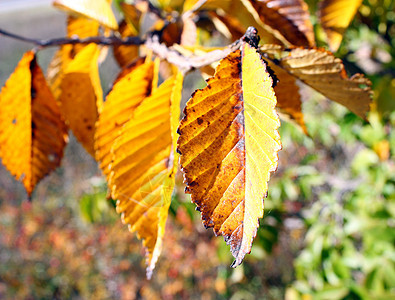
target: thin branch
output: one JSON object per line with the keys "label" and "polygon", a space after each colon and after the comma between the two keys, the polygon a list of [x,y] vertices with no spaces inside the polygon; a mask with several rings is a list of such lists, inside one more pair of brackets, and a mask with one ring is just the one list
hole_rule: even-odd
{"label": "thin branch", "polygon": [[159,57],[166,60],[170,63],[176,65],[181,71],[186,72],[192,69],[200,68],[211,64],[222,59],[232,52],[240,48],[241,43],[241,39],[236,41],[222,50],[214,50],[207,53],[201,56],[197,56],[195,55],[188,57],[185,56],[174,49],[168,47],[164,44],[160,43],[157,36],[154,36],[146,40],[145,46],[152,51]]}
{"label": "thin branch", "polygon": [[67,44],[84,44],[93,43],[101,45],[144,45],[160,58],[165,59],[169,62],[177,66],[181,71],[186,72],[192,69],[206,66],[222,59],[232,52],[240,48],[241,42],[244,41],[251,43],[256,47],[259,41],[259,37],[257,35],[257,31],[254,27],[249,27],[244,35],[238,40],[221,50],[216,50],[209,52],[204,55],[187,57],[175,50],[166,46],[165,44],[161,44],[157,35],[150,36],[145,40],[135,37],[120,38],[115,36],[107,37],[102,36],[90,37],[84,39],[80,39],[76,37],[68,38],[44,39],[46,40],[35,39],[23,37],[0,29],[0,35],[2,35],[33,44],[42,48],[46,47],[59,46]]}
{"label": "thin branch", "polygon": [[59,46],[67,44],[86,44],[93,43],[101,45],[141,45],[145,43],[145,40],[143,40],[138,37],[133,37],[121,38],[114,36],[107,37],[103,36],[90,37],[82,39],[80,39],[77,37],[65,38],[43,39],[43,40],[24,37],[16,34],[11,33],[7,31],[0,29],[0,35],[2,35],[22,41],[30,43],[40,47],[50,47]]}

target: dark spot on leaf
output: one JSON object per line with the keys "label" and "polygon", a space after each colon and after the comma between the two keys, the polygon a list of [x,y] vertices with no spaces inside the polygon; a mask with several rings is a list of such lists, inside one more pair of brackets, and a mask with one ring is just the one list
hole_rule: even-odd
{"label": "dark spot on leaf", "polygon": [[89,124],[86,128],[89,130],[92,130],[92,126],[90,125]]}
{"label": "dark spot on leaf", "polygon": [[194,181],[190,182],[189,185],[190,187],[194,187],[194,186],[198,185],[198,182]]}
{"label": "dark spot on leaf", "polygon": [[32,85],[31,90],[31,99],[35,99],[37,94],[37,91],[36,90]]}
{"label": "dark spot on leaf", "polygon": [[197,122],[200,126],[203,122],[204,121],[200,118],[197,118]]}
{"label": "dark spot on leaf", "polygon": [[17,123],[17,119],[15,118],[12,120],[12,124],[16,124]]}
{"label": "dark spot on leaf", "polygon": [[36,125],[34,121],[31,122],[32,134],[31,132],[33,139],[35,135],[35,133]]}

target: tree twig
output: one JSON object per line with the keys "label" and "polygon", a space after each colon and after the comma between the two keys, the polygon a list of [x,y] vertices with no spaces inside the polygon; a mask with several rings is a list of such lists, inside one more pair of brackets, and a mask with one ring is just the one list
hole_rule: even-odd
{"label": "tree twig", "polygon": [[103,36],[90,37],[82,39],[80,39],[77,37],[65,38],[43,39],[36,39],[24,37],[4,30],[0,29],[0,35],[2,35],[22,41],[30,43],[40,47],[50,47],[59,46],[67,44],[86,44],[93,43],[101,45],[143,45],[146,41],[138,37],[131,37],[121,38],[114,36],[107,37]]}
{"label": "tree twig", "polygon": [[244,35],[240,39],[229,45],[222,50],[216,50],[209,52],[204,55],[187,57],[180,53],[174,49],[168,47],[159,41],[159,37],[156,35],[151,35],[145,40],[138,37],[133,37],[121,38],[114,36],[109,37],[99,36],[80,39],[78,37],[66,38],[45,39],[43,40],[24,37],[4,30],[0,29],[0,35],[2,35],[22,41],[31,43],[41,48],[65,45],[68,44],[86,44],[93,43],[101,45],[144,45],[160,58],[165,59],[169,62],[177,66],[181,71],[186,72],[192,69],[203,67],[220,60],[227,56],[230,53],[240,48],[241,42],[244,41],[251,43],[256,46],[259,41],[259,37],[257,35],[257,31],[254,27],[249,27]]}

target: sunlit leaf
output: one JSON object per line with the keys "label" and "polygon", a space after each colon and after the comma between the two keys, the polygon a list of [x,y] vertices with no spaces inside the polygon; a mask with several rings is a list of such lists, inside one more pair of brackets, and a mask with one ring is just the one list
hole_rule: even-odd
{"label": "sunlit leaf", "polygon": [[145,59],[138,59],[133,65],[128,68],[129,72],[116,82],[110,92],[107,96],[96,125],[95,141],[96,157],[100,164],[100,168],[107,177],[110,173],[111,153],[111,148],[119,134],[123,125],[132,117],[134,109],[140,104],[142,100],[150,94],[152,81],[154,76],[153,71],[154,66],[153,62],[149,60],[142,64],[140,63]]}
{"label": "sunlit leaf", "polygon": [[362,118],[366,118],[366,113],[370,110],[371,96],[370,81],[361,74],[356,74],[349,78],[346,73],[342,61],[331,53],[322,49],[305,49],[299,48],[289,49],[265,50],[269,46],[263,46],[262,51],[276,62],[277,66],[282,68],[290,74],[316,90],[331,100],[340,103]]}
{"label": "sunlit leaf", "polygon": [[358,9],[362,2],[362,0],[321,0],[319,7],[319,16],[321,24],[327,35],[327,38],[330,49],[334,52],[338,49],[342,40],[345,31],[354,17]]}
{"label": "sunlit leaf", "polygon": [[215,235],[223,235],[235,259],[234,266],[240,265],[245,255],[249,252],[259,224],[257,220],[263,216],[263,200],[267,194],[270,172],[276,171],[278,158],[277,153],[281,147],[278,129],[280,123],[275,110],[276,100],[272,86],[272,79],[258,53],[248,44],[244,43],[241,50],[235,51],[222,60],[216,71],[216,75],[207,82],[208,86],[201,90],[197,90],[187,104],[184,117],[179,128],[178,152],[182,155],[180,160],[184,176],[184,180],[187,185],[186,191],[192,194],[192,200],[202,213],[202,219],[205,226],[214,228]]}
{"label": "sunlit leaf", "polygon": [[[139,53],[139,47],[136,45],[117,45],[113,47],[113,50],[114,56],[121,68],[122,68],[126,66],[132,62],[132,61],[138,57]],[[127,37],[136,36],[136,35],[129,25],[123,20],[120,24],[119,27],[119,31],[122,37]]]}
{"label": "sunlit leaf", "polygon": [[179,120],[181,93],[183,77],[181,73],[178,73],[168,79],[137,107],[131,119],[125,124],[119,137],[116,141],[113,148],[113,160],[111,170],[110,185],[112,189],[112,198],[117,199],[117,211],[122,214],[123,223],[129,224],[129,228],[132,232],[136,232],[138,237],[143,239],[143,244],[147,251],[147,277],[150,277],[161,250],[163,236],[174,184],[174,177],[177,167],[178,156],[175,151],[176,139],[176,128]]}
{"label": "sunlit leaf", "polygon": [[[56,99],[58,99],[61,93],[60,85],[62,80],[63,74],[68,64],[75,56],[79,52],[86,46],[81,44],[77,44],[75,45],[64,45],[60,47],[54,55],[47,70],[47,78],[50,87]],[[67,37],[74,37],[85,38],[93,36],[97,36],[99,33],[99,23],[96,21],[88,19],[83,17],[79,17],[69,16],[67,20]]]}
{"label": "sunlit leaf", "polygon": [[250,0],[250,1],[264,23],[279,31],[286,39],[294,45],[303,46],[313,46],[315,43],[313,28],[312,24],[309,18],[309,13],[307,4],[302,0]]}
{"label": "sunlit leaf", "polygon": [[16,68],[7,81],[0,94],[0,156],[2,162],[15,178],[21,181],[30,197],[37,183],[44,177],[60,165],[64,147],[67,139],[67,131],[60,114],[59,108],[46,82],[41,69],[37,64],[34,52],[28,51],[23,57]]}
{"label": "sunlit leaf", "polygon": [[97,21],[104,26],[116,30],[118,26],[116,19],[112,10],[110,1],[104,0],[54,0],[53,5],[70,13],[77,15],[83,16]]}
{"label": "sunlit leaf", "polygon": [[66,123],[73,132],[76,137],[90,154],[94,157],[94,134],[95,124],[103,104],[103,93],[101,88],[98,70],[98,59],[100,50],[98,46],[94,44],[89,44],[80,52],[76,56],[68,65],[65,70],[61,84],[61,94],[59,99],[61,107],[61,112],[65,119]]}

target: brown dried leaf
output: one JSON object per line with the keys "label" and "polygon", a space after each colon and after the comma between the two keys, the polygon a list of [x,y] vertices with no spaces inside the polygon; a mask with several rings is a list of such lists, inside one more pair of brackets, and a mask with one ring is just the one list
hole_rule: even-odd
{"label": "brown dried leaf", "polygon": [[310,17],[307,4],[302,0],[249,0],[258,13],[263,23],[264,23],[279,31],[288,41],[294,45],[301,46],[314,46],[315,44],[314,33],[312,24],[309,18]]}
{"label": "brown dried leaf", "polygon": [[277,48],[277,49],[269,49],[270,45],[261,48],[262,52],[265,52],[270,59],[275,59],[277,67],[280,67],[296,78],[300,80],[333,101],[340,103],[362,118],[366,119],[366,113],[370,110],[371,96],[371,82],[361,74],[356,74],[350,78],[347,75],[341,59],[337,58],[331,53],[323,49],[304,49],[300,48],[286,49]]}

